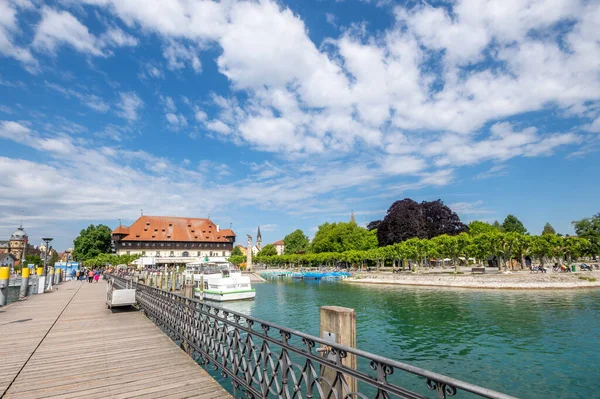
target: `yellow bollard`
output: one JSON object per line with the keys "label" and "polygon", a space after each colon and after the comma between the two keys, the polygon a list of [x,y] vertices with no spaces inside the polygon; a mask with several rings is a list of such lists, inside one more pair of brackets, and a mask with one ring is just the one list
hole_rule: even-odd
{"label": "yellow bollard", "polygon": [[36,269],[36,275],[38,276],[42,276],[43,274],[43,267],[39,267],[37,268]]}
{"label": "yellow bollard", "polygon": [[7,304],[8,296],[8,291],[10,275],[10,267],[0,267],[0,306],[4,306]]}
{"label": "yellow bollard", "polygon": [[21,272],[22,276],[20,290],[20,299],[27,297],[28,293],[29,285],[30,269],[27,267],[23,266]]}

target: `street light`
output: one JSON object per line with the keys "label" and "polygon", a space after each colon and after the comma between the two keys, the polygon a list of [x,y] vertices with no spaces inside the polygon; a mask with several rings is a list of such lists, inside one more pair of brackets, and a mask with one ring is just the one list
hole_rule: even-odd
{"label": "street light", "polygon": [[45,249],[44,264],[43,268],[44,286],[44,291],[47,281],[46,282],[47,271],[47,259],[49,244],[53,239],[54,238],[42,238],[42,239],[45,243]]}

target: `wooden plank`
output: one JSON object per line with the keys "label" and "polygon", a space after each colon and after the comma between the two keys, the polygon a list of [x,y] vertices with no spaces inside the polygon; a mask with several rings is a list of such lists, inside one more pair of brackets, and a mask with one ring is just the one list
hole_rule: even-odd
{"label": "wooden plank", "polygon": [[6,312],[0,314],[0,335],[4,330],[8,339],[0,343],[0,351],[4,347],[6,355],[0,368],[0,392],[4,392],[7,386],[12,383],[4,398],[128,398],[132,397],[181,398],[193,397],[210,398],[231,397],[224,389],[157,327],[137,310],[108,310],[105,304],[106,286],[104,282],[96,283],[68,282],[60,285],[56,293],[33,296],[26,301],[9,306]]}

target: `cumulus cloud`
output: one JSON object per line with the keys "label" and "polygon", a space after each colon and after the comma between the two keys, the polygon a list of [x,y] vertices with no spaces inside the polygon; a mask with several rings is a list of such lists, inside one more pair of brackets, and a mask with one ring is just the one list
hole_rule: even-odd
{"label": "cumulus cloud", "polygon": [[[214,104],[222,108],[221,114],[206,126],[209,130],[246,143],[259,150],[297,154],[330,151],[350,152],[363,145],[392,154],[419,157],[441,154],[423,154],[425,146],[443,147],[446,142],[451,144],[439,164],[470,164],[459,152],[463,147],[475,163],[491,157],[479,155],[490,145],[503,144],[506,152],[524,155],[545,155],[558,146],[576,143],[578,139],[570,133],[543,140],[542,133],[522,132],[500,140],[490,131],[486,138],[485,123],[524,112],[542,109],[551,102],[571,107],[597,98],[600,87],[595,69],[600,57],[593,21],[600,13],[598,4],[566,0],[533,0],[505,3],[499,8],[496,0],[458,0],[450,9],[425,5],[394,7],[397,24],[376,40],[368,32],[347,30],[337,39],[326,39],[326,47],[319,47],[309,38],[304,21],[289,9],[274,2],[200,2],[195,6],[179,1],[158,5],[152,11],[134,1],[90,0],[94,4],[110,5],[109,10],[129,24],[135,22],[144,29],[162,34],[166,41],[163,53],[171,70],[189,66],[200,72],[198,49],[213,41],[223,49],[217,61],[220,72],[228,78],[234,89],[246,92],[249,98],[239,103],[221,98]],[[561,21],[575,22],[560,43],[550,36],[528,34],[551,28]],[[413,132],[426,130],[445,132],[439,137],[425,139]],[[433,68],[436,53],[440,53],[438,69]],[[517,143],[516,139],[531,139],[535,141]]]}

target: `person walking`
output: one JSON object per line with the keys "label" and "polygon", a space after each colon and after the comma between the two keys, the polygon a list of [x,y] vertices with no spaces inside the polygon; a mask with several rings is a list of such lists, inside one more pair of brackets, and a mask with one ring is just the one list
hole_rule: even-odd
{"label": "person walking", "polygon": [[100,277],[100,272],[98,271],[96,271],[94,275],[94,282],[98,282]]}
{"label": "person walking", "polygon": [[91,283],[93,282],[94,276],[94,271],[92,270],[91,269],[88,273],[88,282]]}

